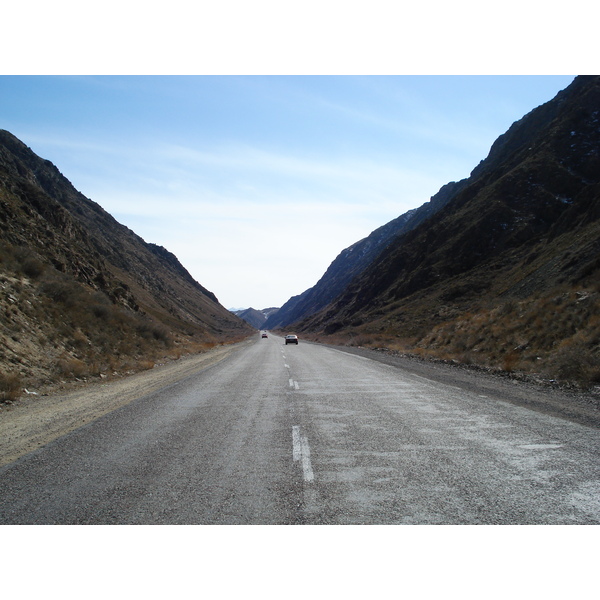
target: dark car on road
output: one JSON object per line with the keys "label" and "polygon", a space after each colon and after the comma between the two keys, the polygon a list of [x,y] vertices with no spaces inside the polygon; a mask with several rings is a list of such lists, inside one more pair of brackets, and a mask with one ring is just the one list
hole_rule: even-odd
{"label": "dark car on road", "polygon": [[295,335],[286,335],[285,338],[285,343],[286,345],[290,343],[294,344],[298,344],[298,337]]}

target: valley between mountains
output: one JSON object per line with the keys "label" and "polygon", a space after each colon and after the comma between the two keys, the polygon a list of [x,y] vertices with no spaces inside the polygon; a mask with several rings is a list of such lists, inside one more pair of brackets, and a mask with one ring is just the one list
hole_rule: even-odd
{"label": "valley between mountains", "polygon": [[600,384],[600,114],[600,78],[596,76],[577,77],[569,87],[513,124],[493,145],[487,157],[475,166],[469,178],[443,186],[428,202],[374,231],[370,236],[343,250],[316,284],[268,316],[260,326],[266,329],[288,329],[310,340],[443,360],[500,372],[531,376],[593,390]]}
{"label": "valley between mountains", "polygon": [[0,311],[0,402],[7,404],[95,382],[105,382],[252,339],[258,329],[297,334],[300,339],[476,369],[586,393],[594,405],[600,387],[600,76],[579,76],[571,85],[512,125],[496,142],[468,178],[443,186],[429,201],[373,231],[368,237],[343,250],[314,286],[278,307],[229,311],[221,305],[215,294],[196,282],[170,250],[144,240],[74,188],[56,166],[40,157],[8,131],[0,131]]}

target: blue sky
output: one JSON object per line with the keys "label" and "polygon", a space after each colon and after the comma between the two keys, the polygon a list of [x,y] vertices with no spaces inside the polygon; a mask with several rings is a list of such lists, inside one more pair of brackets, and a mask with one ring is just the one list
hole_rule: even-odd
{"label": "blue sky", "polygon": [[227,307],[277,307],[314,284],[341,250],[407,210],[422,205],[446,183],[464,178],[487,154],[493,141],[526,113],[550,99],[573,80],[571,76],[0,76],[0,127],[13,133],[42,157],[51,160],[75,187],[149,242],[160,244],[176,254],[184,266]]}

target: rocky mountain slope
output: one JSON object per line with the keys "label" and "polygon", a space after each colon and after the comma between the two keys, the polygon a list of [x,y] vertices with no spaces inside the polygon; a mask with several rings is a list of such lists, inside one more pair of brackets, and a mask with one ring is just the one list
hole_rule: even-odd
{"label": "rocky mountain slope", "polygon": [[407,212],[372,232],[369,236],[342,251],[315,285],[299,295],[292,297],[263,324],[266,329],[282,328],[314,314],[326,306],[345,289],[348,284],[367,267],[394,238],[417,227],[419,224],[442,208],[465,184],[466,180],[446,184],[429,201],[418,208]]}
{"label": "rocky mountain slope", "polygon": [[40,387],[56,382],[128,371],[150,366],[161,356],[197,351],[214,344],[243,338],[251,332],[250,327],[219,304],[215,295],[196,282],[173,254],[164,248],[148,243],[117,221],[97,204],[77,191],[52,163],[42,159],[9,132],[0,130],[0,304],[3,315],[0,327],[0,399],[15,395],[21,387]]}
{"label": "rocky mountain slope", "polygon": [[487,158],[481,162],[444,207],[411,230],[393,238],[383,251],[322,310],[294,325],[295,330],[343,343],[378,346],[512,370],[544,372],[546,376],[588,382],[600,381],[600,117],[600,76],[581,76],[550,101],[527,114],[494,143]]}
{"label": "rocky mountain slope", "polygon": [[251,307],[246,309],[238,310],[233,310],[232,312],[256,329],[262,329],[270,316],[278,312],[278,308],[274,307],[258,310]]}

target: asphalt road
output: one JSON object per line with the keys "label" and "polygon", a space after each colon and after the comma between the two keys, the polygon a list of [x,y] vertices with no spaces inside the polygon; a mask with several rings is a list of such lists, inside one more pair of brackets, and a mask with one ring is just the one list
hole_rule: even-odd
{"label": "asphalt road", "polygon": [[456,385],[409,370],[315,344],[284,345],[283,338],[272,336],[240,349],[226,359],[153,394],[149,394],[78,429],[0,469],[0,523],[37,524],[600,524],[600,430],[519,406],[494,395],[492,388]]}

